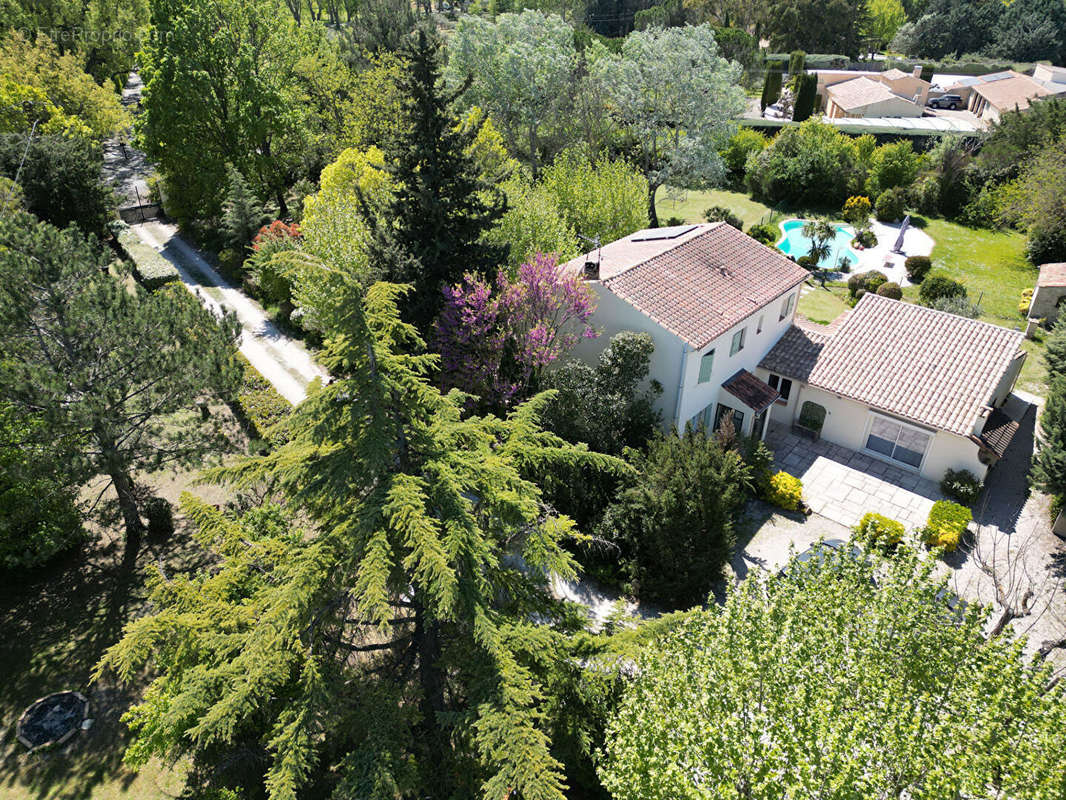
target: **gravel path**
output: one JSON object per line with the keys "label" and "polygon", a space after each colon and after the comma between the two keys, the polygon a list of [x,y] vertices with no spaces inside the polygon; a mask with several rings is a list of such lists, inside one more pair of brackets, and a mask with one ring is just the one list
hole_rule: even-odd
{"label": "gravel path", "polygon": [[243,330],[239,349],[252,364],[287,400],[295,405],[305,399],[308,384],[316,378],[327,379],[327,373],[314,362],[303,343],[282,333],[269,318],[261,306],[225,280],[198,251],[181,238],[175,225],[156,220],[130,226],[140,238],[159,252],[176,267],[186,288],[198,297],[205,306],[219,314],[223,310],[235,312]]}

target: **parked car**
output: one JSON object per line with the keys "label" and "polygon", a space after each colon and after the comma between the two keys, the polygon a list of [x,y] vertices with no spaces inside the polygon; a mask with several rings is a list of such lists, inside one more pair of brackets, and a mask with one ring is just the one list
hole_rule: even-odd
{"label": "parked car", "polygon": [[961,96],[956,94],[946,94],[939,97],[929,99],[927,105],[931,108],[956,110],[964,105]]}

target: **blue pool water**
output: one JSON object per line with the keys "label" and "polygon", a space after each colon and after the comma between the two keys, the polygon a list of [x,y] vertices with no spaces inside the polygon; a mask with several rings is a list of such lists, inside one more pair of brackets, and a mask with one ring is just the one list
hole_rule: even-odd
{"label": "blue pool water", "polygon": [[[784,232],[784,237],[776,246],[782,252],[797,259],[810,253],[813,242],[802,234],[804,220],[795,219],[784,222],[781,226]],[[849,265],[853,267],[858,263],[858,256],[850,247],[850,243],[854,235],[843,226],[837,226],[835,239],[830,243],[831,252],[828,257],[822,259],[819,263],[819,267],[830,270],[836,270],[842,257],[847,258]]]}

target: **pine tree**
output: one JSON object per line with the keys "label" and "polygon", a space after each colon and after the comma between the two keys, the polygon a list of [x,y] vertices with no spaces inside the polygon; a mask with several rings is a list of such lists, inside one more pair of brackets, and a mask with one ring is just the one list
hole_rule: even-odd
{"label": "pine tree", "polygon": [[625,472],[625,464],[566,443],[539,429],[537,418],[550,396],[540,394],[505,417],[463,417],[466,397],[457,391],[443,396],[428,379],[438,357],[424,353],[414,326],[400,320],[397,304],[406,289],[383,283],[364,290],[352,276],[306,259],[298,288],[327,332],[322,364],[337,378],[298,406],[288,423],[290,441],[272,453],[211,473],[241,489],[269,481],[294,515],[313,521],[313,534],[281,521],[267,535],[254,530],[268,509],[236,519],[187,500],[186,507],[221,560],[212,576],[159,582],[154,600],[161,611],[133,624],[102,664],[130,679],[150,656],[162,672],[130,714],[135,729],[134,758],[190,750],[211,767],[238,759],[249,742],[267,742],[266,791],[271,798],[314,797],[471,797],[519,797],[542,800],[564,796],[560,766],[550,753],[541,667],[562,657],[560,627],[565,617],[546,591],[549,574],[571,574],[574,564],[561,542],[575,533],[572,522],[547,511],[533,475],[582,465]]}
{"label": "pine tree", "polygon": [[387,164],[399,189],[375,226],[372,256],[384,266],[383,273],[394,280],[410,281],[415,290],[407,299],[405,314],[425,335],[443,302],[442,287],[460,282],[466,272],[490,274],[507,260],[507,247],[482,242],[482,236],[507,210],[503,193],[483,180],[467,148],[477,139],[481,126],[461,126],[451,106],[465,88],[447,94],[440,79],[440,42],[436,36],[420,28],[405,50],[408,66],[398,84],[404,99],[404,120],[397,135],[385,147]]}
{"label": "pine tree", "polygon": [[260,200],[256,196],[240,171],[229,165],[228,170],[228,184],[221,225],[230,247],[240,254],[244,254],[259,230],[269,219]]}
{"label": "pine tree", "polygon": [[217,430],[169,415],[194,407],[197,399],[212,392],[225,396],[236,384],[238,373],[232,357],[237,328],[232,319],[219,322],[179,286],[153,292],[133,291],[104,271],[108,263],[96,244],[71,229],[61,231],[24,213],[0,219],[0,369],[0,397],[20,413],[43,420],[41,431],[53,441],[64,437],[81,443],[79,467],[89,474],[106,475],[116,493],[128,536],[134,544],[143,527],[134,473],[158,469],[165,464],[200,463],[205,452],[218,447]]}
{"label": "pine tree", "polygon": [[1042,436],[1033,461],[1030,479],[1034,486],[1050,494],[1061,497],[1066,496],[1066,315],[1061,315],[1047,342],[1046,360],[1048,368],[1048,391],[1040,422]]}

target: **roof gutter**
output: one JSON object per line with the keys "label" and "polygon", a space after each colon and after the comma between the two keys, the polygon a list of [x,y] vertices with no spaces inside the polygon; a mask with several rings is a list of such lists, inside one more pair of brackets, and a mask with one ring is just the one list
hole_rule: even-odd
{"label": "roof gutter", "polygon": [[680,421],[679,416],[682,391],[687,363],[687,358],[690,351],[688,343],[683,341],[682,346],[678,384],[675,399],[675,406],[673,415],[674,423],[674,427],[680,429]]}

